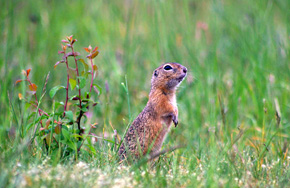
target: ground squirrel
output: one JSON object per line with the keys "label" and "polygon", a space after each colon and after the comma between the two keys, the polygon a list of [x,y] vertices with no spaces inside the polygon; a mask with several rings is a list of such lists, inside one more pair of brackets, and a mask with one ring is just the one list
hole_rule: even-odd
{"label": "ground squirrel", "polygon": [[149,100],[146,105],[144,109],[133,122],[127,132],[123,142],[119,150],[119,155],[121,160],[127,159],[134,160],[139,158],[147,153],[151,155],[159,151],[160,150],[165,137],[168,132],[172,121],[177,127],[178,121],[178,110],[176,102],[176,94],[175,96],[176,89],[185,77],[187,73],[187,68],[177,63],[166,63],[157,68],[153,73],[151,81],[151,90],[149,96]]}

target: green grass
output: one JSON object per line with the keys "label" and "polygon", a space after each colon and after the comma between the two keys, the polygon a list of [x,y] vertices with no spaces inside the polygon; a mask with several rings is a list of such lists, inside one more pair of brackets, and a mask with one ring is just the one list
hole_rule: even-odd
{"label": "green grass", "polygon": [[[286,0],[196,1],[198,0],[170,1],[133,0],[128,1],[34,1],[2,0],[0,4],[3,8],[0,12],[0,80],[0,185],[6,187],[38,187],[42,185],[50,187],[62,186],[77,187],[106,186],[157,187],[289,187],[290,171],[289,139],[290,95],[290,31],[290,2]],[[57,53],[60,48],[60,40],[71,34],[78,39],[76,47],[79,52],[89,44],[100,47],[100,55],[94,60],[99,68],[99,75],[96,81],[103,89],[99,104],[94,110],[94,116],[89,122],[99,122],[94,134],[101,135],[106,133],[111,140],[113,132],[110,122],[121,136],[130,120],[129,116],[136,117],[146,104],[150,87],[150,80],[153,70],[163,62],[179,62],[188,68],[189,74],[178,90],[177,98],[179,109],[179,124],[177,128],[172,128],[162,147],[167,148],[183,143],[187,147],[161,156],[153,168],[148,164],[137,166],[119,166],[112,158],[113,153],[107,143],[99,140],[95,147],[97,152],[94,156],[80,155],[77,161],[66,159],[59,161],[51,160],[39,147],[32,151],[26,146],[31,134],[21,135],[21,129],[26,129],[28,112],[23,102],[18,100],[18,92],[25,92],[24,85],[14,86],[14,82],[21,77],[21,69],[32,68],[32,78],[39,86],[43,85],[47,72],[51,73],[47,88],[50,89],[55,85],[65,82],[66,76],[61,68],[53,70],[53,66],[61,57]],[[48,94],[43,98],[41,106],[45,109],[52,110],[52,103]],[[131,110],[128,106],[126,92],[121,84],[125,79],[127,74]],[[275,116],[278,105],[281,113],[281,122],[278,126]],[[10,135],[15,128],[15,139]],[[106,91],[105,83],[109,84]],[[227,113],[221,113],[222,109]]]}

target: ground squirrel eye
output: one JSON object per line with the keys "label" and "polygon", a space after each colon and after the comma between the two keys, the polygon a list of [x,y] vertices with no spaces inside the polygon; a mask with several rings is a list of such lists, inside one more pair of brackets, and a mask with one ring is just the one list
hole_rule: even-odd
{"label": "ground squirrel eye", "polygon": [[164,66],[164,70],[171,70],[173,68],[169,65],[165,65],[167,66]]}

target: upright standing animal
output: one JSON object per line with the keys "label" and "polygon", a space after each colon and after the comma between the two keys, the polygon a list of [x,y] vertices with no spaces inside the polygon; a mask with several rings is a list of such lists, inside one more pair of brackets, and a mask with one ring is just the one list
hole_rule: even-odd
{"label": "upright standing animal", "polygon": [[172,122],[177,126],[178,122],[178,110],[176,100],[176,89],[183,80],[187,74],[187,68],[177,63],[166,63],[157,68],[153,73],[151,81],[151,90],[149,96],[149,100],[147,104],[143,110],[133,122],[127,132],[125,136],[122,144],[119,150],[119,155],[121,160],[128,159],[135,160],[148,153],[152,155],[160,150],[165,137],[168,132]]}

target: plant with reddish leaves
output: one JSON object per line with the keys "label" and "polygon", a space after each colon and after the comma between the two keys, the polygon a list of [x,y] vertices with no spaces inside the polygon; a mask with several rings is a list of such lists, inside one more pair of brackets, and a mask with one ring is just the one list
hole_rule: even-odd
{"label": "plant with reddish leaves", "polygon": [[[31,82],[29,76],[31,69],[22,72],[24,73],[25,79],[16,81],[16,84],[23,81],[28,81],[29,94],[35,97],[26,100],[20,92],[19,95],[19,99],[25,101],[36,108],[36,112],[31,112],[30,117],[35,115],[35,119],[31,122],[26,130],[27,132],[34,125],[34,134],[32,141],[36,138],[36,143],[43,141],[45,147],[48,153],[54,151],[61,151],[62,156],[72,153],[79,153],[85,141],[87,141],[87,145],[91,152],[95,152],[91,144],[90,137],[96,137],[92,130],[96,124],[92,124],[88,133],[85,133],[85,129],[81,125],[87,121],[86,113],[98,103],[94,100],[101,94],[101,89],[98,85],[94,83],[94,79],[97,75],[98,67],[93,63],[93,59],[99,54],[98,47],[92,49],[91,45],[84,50],[89,54],[85,57],[89,60],[88,64],[84,59],[80,58],[79,59],[80,53],[75,51],[74,44],[78,41],[72,37],[74,36],[70,36],[65,39],[67,40],[62,40],[62,51],[58,51],[62,56],[62,60],[58,61],[54,66],[55,69],[61,63],[66,64],[66,86],[59,85],[52,88],[49,93],[50,97],[54,99],[57,92],[58,92],[65,88],[65,100],[63,101],[54,102],[54,110],[51,114],[46,112],[40,108],[40,101],[37,96],[37,85]],[[41,99],[44,95],[46,86],[49,76],[48,74],[44,87]],[[70,67],[69,59],[73,60],[74,67]],[[97,97],[92,96],[92,88],[94,88]],[[42,120],[46,120],[44,125]],[[78,65],[82,64],[82,68]],[[86,82],[89,78],[90,82]],[[40,123],[40,128],[37,127]],[[85,83],[91,83],[88,85]]]}

